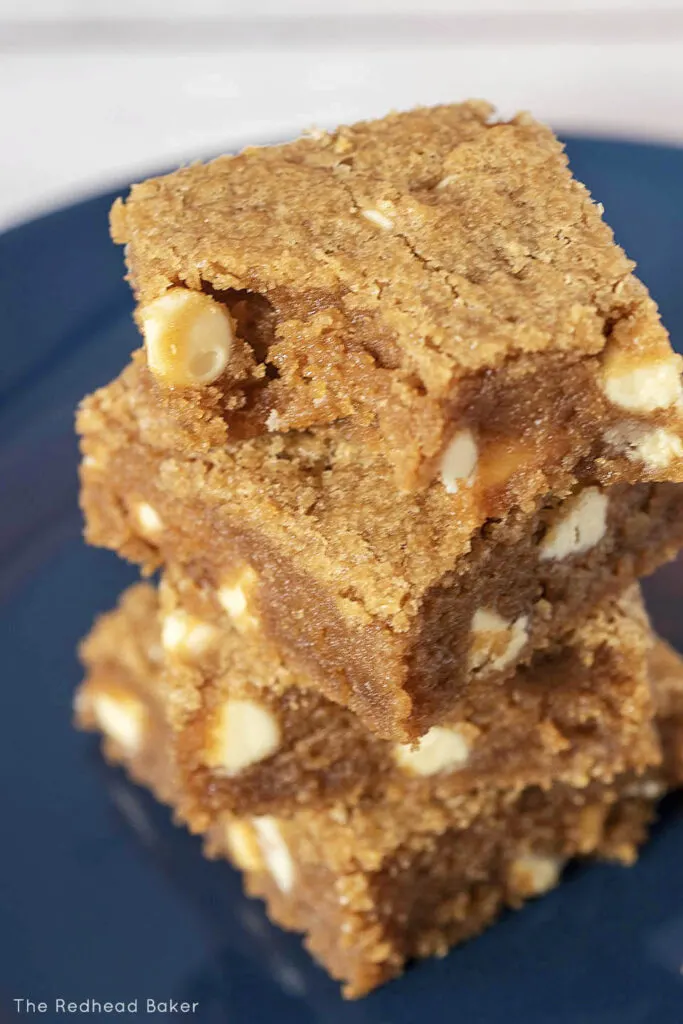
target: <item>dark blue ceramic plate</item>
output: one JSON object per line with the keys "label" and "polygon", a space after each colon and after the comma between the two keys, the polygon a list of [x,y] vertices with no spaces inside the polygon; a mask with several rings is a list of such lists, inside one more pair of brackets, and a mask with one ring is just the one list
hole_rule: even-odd
{"label": "dark blue ceramic plate", "polygon": [[[45,1000],[44,1020],[59,1019],[54,999],[138,1000],[139,1018],[146,1017],[146,999],[198,1002],[193,1019],[204,1022],[415,1024],[417,1020],[537,1024],[682,1024],[683,1013],[683,807],[672,800],[636,869],[601,866],[573,870],[560,890],[505,919],[490,932],[444,959],[426,962],[360,1003],[343,1004],[336,986],[308,958],[296,937],[280,933],[267,922],[261,906],[242,898],[238,877],[224,864],[203,862],[197,841],[171,826],[167,812],[100,762],[94,741],[71,731],[70,701],[79,676],[74,647],[96,613],[108,608],[135,573],[112,555],[83,547],[76,498],[76,447],[72,432],[72,412],[80,396],[114,377],[137,342],[119,252],[107,238],[107,214],[112,194],[49,215],[0,237],[0,568],[2,699],[0,722],[0,1020],[15,1019],[15,999]],[[576,139],[568,144],[574,169],[604,204],[619,239],[636,259],[679,346],[683,341],[683,150]],[[674,566],[649,585],[650,604],[658,625],[668,637],[683,643],[683,578]],[[160,1008],[155,1019],[178,1019]]]}

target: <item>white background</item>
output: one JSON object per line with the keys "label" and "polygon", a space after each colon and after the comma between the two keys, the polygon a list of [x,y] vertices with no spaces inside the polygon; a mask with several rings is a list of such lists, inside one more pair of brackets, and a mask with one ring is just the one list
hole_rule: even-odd
{"label": "white background", "polygon": [[493,100],[505,113],[525,107],[563,129],[683,142],[683,0],[422,0],[116,0],[0,0],[0,227],[99,188],[247,142],[285,138],[312,124],[329,125],[398,107],[479,96]]}

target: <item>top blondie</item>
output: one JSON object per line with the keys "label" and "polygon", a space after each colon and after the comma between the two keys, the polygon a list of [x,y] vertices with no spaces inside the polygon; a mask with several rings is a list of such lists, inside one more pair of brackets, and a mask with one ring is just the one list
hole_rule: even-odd
{"label": "top blondie", "polygon": [[419,109],[308,136],[288,144],[254,148],[135,185],[125,203],[117,200],[111,216],[113,238],[124,245],[148,361],[162,397],[181,394],[178,414],[195,423],[201,448],[201,423],[220,414],[232,439],[317,428],[341,421],[389,459],[401,489],[418,489],[440,477],[450,492],[491,468],[520,458],[547,474],[569,454],[597,458],[619,452],[633,479],[683,479],[680,358],[673,353],[656,308],[583,185],[572,177],[561,145],[549,129],[525,114],[499,122],[487,102],[475,102]]}

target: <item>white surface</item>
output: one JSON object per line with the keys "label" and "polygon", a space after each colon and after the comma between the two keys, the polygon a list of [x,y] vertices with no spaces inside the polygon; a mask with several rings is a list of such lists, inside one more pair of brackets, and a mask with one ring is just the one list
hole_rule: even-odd
{"label": "white surface", "polygon": [[347,14],[386,14],[421,11],[425,15],[436,11],[454,14],[489,11],[500,12],[548,11],[554,9],[575,13],[633,10],[653,12],[680,9],[682,0],[657,0],[656,5],[644,0],[565,0],[557,5],[550,0],[429,0],[424,6],[414,0],[345,0],[344,5],[327,3],[323,0],[251,0],[248,4],[241,0],[195,0],[190,4],[184,0],[69,0],[4,0],[0,6],[0,17],[19,20],[70,19],[86,17],[104,20],[154,17],[187,19],[189,15],[195,18],[203,16],[268,17],[275,15],[320,15],[338,11]]}
{"label": "white surface", "polygon": [[554,5],[543,0],[431,0],[429,15],[412,0],[347,0],[343,7],[307,0],[255,0],[251,3],[198,0],[191,5],[170,0],[120,0],[115,4],[78,0],[0,0],[0,228],[78,195],[248,142],[288,138],[310,124],[328,125],[384,112],[388,109],[485,95],[507,113],[526,107],[561,129],[683,141],[683,0],[660,0],[657,12],[642,0],[576,0]]}

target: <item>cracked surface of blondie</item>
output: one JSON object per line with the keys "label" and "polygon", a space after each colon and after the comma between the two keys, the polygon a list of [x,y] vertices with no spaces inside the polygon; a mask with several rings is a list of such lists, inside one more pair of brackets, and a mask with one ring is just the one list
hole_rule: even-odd
{"label": "cracked surface of blondie", "polygon": [[605,453],[633,460],[643,473],[658,471],[642,432],[664,429],[669,446],[665,463],[683,476],[680,369],[654,305],[584,187],[571,176],[561,146],[550,130],[525,114],[500,123],[487,103],[472,102],[400,113],[277,146],[254,148],[139,184],[112,210],[112,234],[126,249],[131,280],[139,303],[137,315],[154,366],[174,385],[183,379],[172,364],[184,342],[177,315],[154,305],[162,296],[205,293],[209,319],[217,303],[229,315],[234,337],[226,340],[223,320],[209,355],[205,347],[194,372],[188,360],[186,383],[203,384],[174,398],[173,387],[160,386],[160,401],[175,402],[177,415],[194,416],[200,446],[205,412],[220,416],[230,437],[310,428],[345,420],[362,436],[377,435],[404,488],[421,487],[439,474],[448,488],[471,475],[449,462],[449,447],[466,430],[474,436],[483,474],[504,448],[534,464],[550,475],[565,452],[557,433],[566,432],[572,453],[588,454],[598,435]]}

